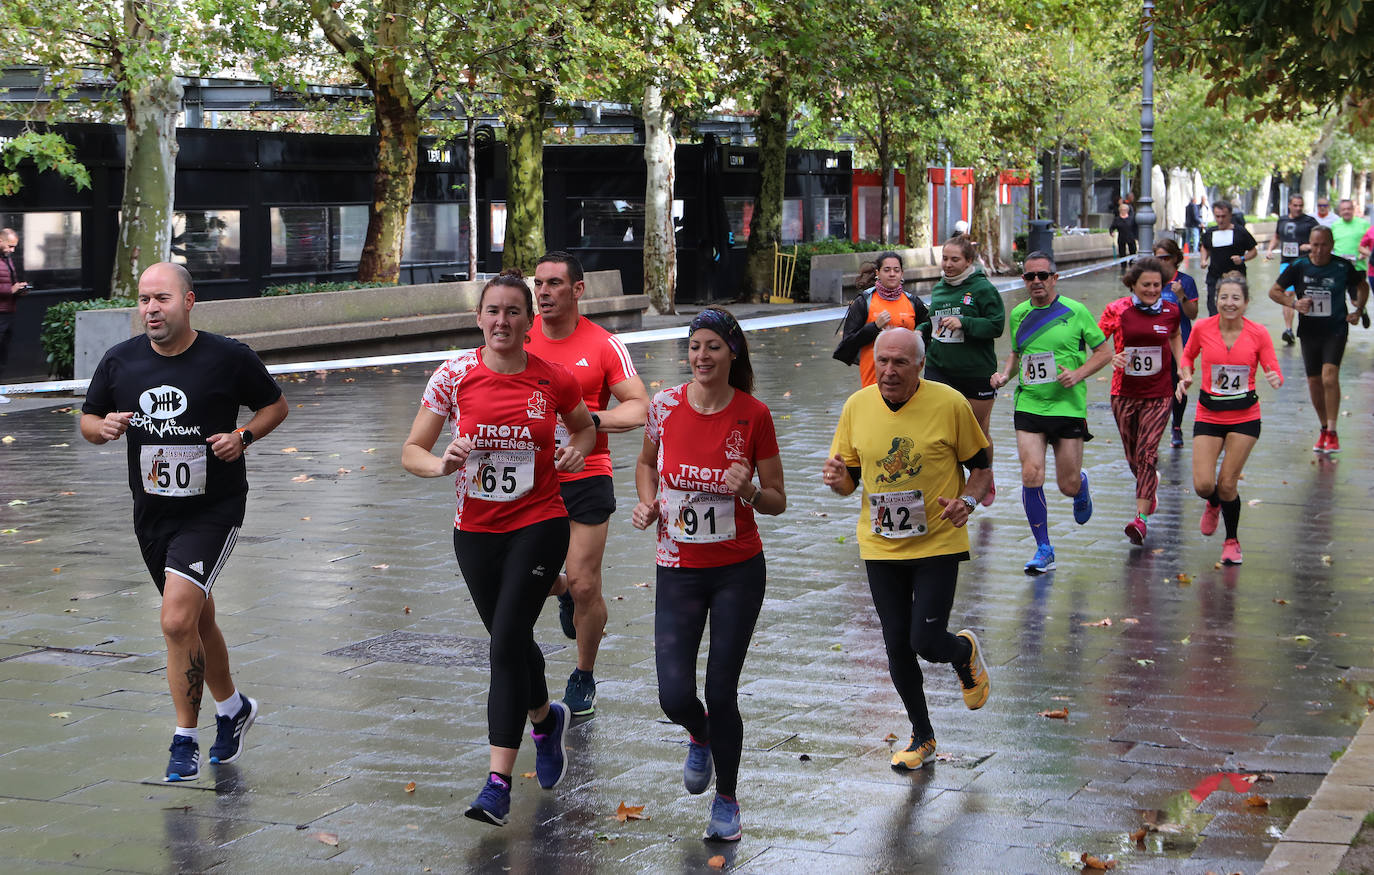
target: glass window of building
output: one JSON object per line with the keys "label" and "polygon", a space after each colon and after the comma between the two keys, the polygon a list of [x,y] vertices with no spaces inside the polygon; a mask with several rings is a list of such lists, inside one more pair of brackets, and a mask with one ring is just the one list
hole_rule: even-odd
{"label": "glass window of building", "polygon": [[844,197],[822,197],[814,197],[812,201],[813,218],[812,239],[839,238],[848,239],[848,226],[847,217],[848,199]]}
{"label": "glass window of building", "polygon": [[733,239],[733,245],[739,247],[747,244],[749,237],[754,205],[753,198],[724,198],[726,212]]}
{"label": "glass window of building", "polygon": [[234,279],[240,277],[240,214],[238,210],[178,210],[173,215],[171,251],[170,261],[184,265],[194,279]]}
{"label": "glass window of building", "polygon": [[641,248],[643,244],[644,222],[644,205],[642,200],[606,199],[587,199],[579,202],[579,240],[576,248]]}
{"label": "glass window of building", "polygon": [[781,230],[781,244],[786,245],[793,245],[803,241],[804,235],[803,200],[798,198],[784,200],[783,207]]}
{"label": "glass window of building", "polygon": [[504,241],[507,213],[506,204],[503,202],[490,204],[490,232],[491,240],[490,251],[495,252],[500,252],[504,250]]}
{"label": "glass window of building", "polygon": [[406,231],[406,241],[402,259],[404,264],[424,264],[431,263],[459,265],[466,267],[468,259],[468,245],[467,228],[464,219],[466,206],[458,203],[415,203],[409,208]]}
{"label": "glass window of building", "polygon": [[24,279],[32,284],[35,289],[76,288],[81,286],[81,244],[82,230],[81,213],[76,211],[48,212],[0,212],[0,227],[12,228],[21,237],[14,259]]}
{"label": "glass window of building", "polygon": [[269,211],[270,226],[271,268],[273,273],[314,272],[331,272],[355,267],[360,259],[368,223],[368,207],[364,205],[275,207]]}
{"label": "glass window of building", "polygon": [[[864,240],[881,240],[881,186],[858,186],[858,205],[857,216],[859,227],[859,239]],[[896,185],[889,188],[889,198],[891,213],[891,220],[889,224],[889,240],[899,240],[901,232],[900,199]]]}

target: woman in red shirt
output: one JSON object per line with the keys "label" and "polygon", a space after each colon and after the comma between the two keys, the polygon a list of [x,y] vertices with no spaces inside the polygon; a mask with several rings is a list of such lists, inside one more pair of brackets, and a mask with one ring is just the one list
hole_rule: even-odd
{"label": "woman in red shirt", "polygon": [[1268,385],[1278,389],[1284,381],[1269,333],[1259,325],[1243,317],[1250,300],[1245,276],[1233,271],[1220,278],[1216,290],[1218,315],[1196,322],[1184,350],[1177,393],[1181,398],[1193,381],[1194,363],[1201,357],[1201,390],[1195,417],[1193,453],[1193,487],[1207,502],[1199,524],[1202,534],[1210,536],[1216,531],[1219,515],[1224,521],[1226,530],[1221,562],[1227,565],[1241,565],[1243,556],[1236,536],[1241,504],[1238,492],[1238,479],[1261,430],[1260,407],[1255,388],[1256,367],[1263,368]]}
{"label": "woman in red shirt", "polygon": [[1157,470],[1158,447],[1171,412],[1173,400],[1173,364],[1182,354],[1179,306],[1162,298],[1165,266],[1155,257],[1144,257],[1135,261],[1121,280],[1132,293],[1109,304],[1098,322],[1102,332],[1115,341],[1111,403],[1128,463],[1136,481],[1136,515],[1123,529],[1133,545],[1141,545],[1146,537],[1148,519],[1157,506],[1158,475]]}
{"label": "woman in red shirt", "polygon": [[[683,780],[690,794],[704,793],[716,772],[716,790],[705,838],[732,841],[741,838],[739,806],[735,796],[744,729],[738,707],[738,683],[765,591],[765,562],[753,512],[778,515],[787,508],[782,468],[771,411],[751,395],[754,377],[745,338],[735,318],[726,310],[708,307],[690,323],[688,357],[693,381],[660,392],[652,399],[635,476],[639,500],[631,522],[641,530],[657,521],[657,579],[655,613],[655,650],[660,705],[671,720],[687,729],[690,735]],[[698,650],[709,617],[711,629],[703,704],[697,696],[696,669]]]}
{"label": "woman in red shirt", "polygon": [[[477,308],[485,345],[447,360],[431,377],[401,456],[406,471],[421,477],[457,476],[454,547],[459,566],[480,618],[491,635],[488,710],[490,770],[486,785],[465,813],[468,818],[504,826],[509,812],[511,778],[527,714],[533,725],[537,777],[541,786],[549,790],[563,778],[567,763],[563,739],[570,715],[562,701],[550,701],[544,675],[544,659],[532,633],[551,583],[564,562],[569,539],[568,517],[560,495],[557,471],[579,472],[595,442],[595,427],[576,380],[562,367],[525,352],[524,344],[533,320],[532,292],[517,272],[506,272],[484,285]],[[555,449],[555,427],[559,414],[571,433],[570,445]],[[432,451],[446,422],[454,436],[438,457]]]}

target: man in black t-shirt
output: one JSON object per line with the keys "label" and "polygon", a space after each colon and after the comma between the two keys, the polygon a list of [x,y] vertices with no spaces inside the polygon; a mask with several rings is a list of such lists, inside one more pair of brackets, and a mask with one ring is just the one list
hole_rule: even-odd
{"label": "man in black t-shirt", "polygon": [[[1314,451],[1332,454],[1341,451],[1336,429],[1341,399],[1339,371],[1348,336],[1349,326],[1358,322],[1367,304],[1369,286],[1363,274],[1347,259],[1332,255],[1333,237],[1330,228],[1319,226],[1309,235],[1309,256],[1297,260],[1283,271],[1268,293],[1272,300],[1296,309],[1299,314],[1298,333],[1311,400],[1322,427]],[[1355,298],[1355,309],[1351,313],[1347,307],[1348,296]]]}
{"label": "man in black t-shirt", "polygon": [[1217,316],[1216,295],[1217,282],[1226,272],[1237,271],[1243,275],[1247,272],[1245,262],[1257,256],[1257,244],[1254,238],[1244,227],[1234,224],[1232,206],[1228,201],[1220,200],[1214,203],[1212,212],[1218,224],[1204,231],[1202,238],[1203,265],[1206,269],[1207,306],[1210,315]]}
{"label": "man in black t-shirt", "polygon": [[[1288,200],[1288,215],[1278,220],[1275,232],[1264,255],[1268,261],[1276,249],[1281,249],[1280,274],[1291,264],[1308,253],[1310,231],[1319,225],[1315,217],[1304,213],[1304,200],[1301,194],[1292,194]],[[1283,316],[1285,327],[1282,338],[1287,345],[1293,345],[1296,340],[1292,330],[1295,310],[1284,305]]]}
{"label": "man in black t-shirt", "polygon": [[[146,333],[118,344],[105,353],[92,378],[82,410],[81,433],[93,445],[127,437],[129,485],[134,498],[134,529],[147,567],[162,596],[161,623],[167,647],[167,675],[177,719],[165,781],[192,780],[199,775],[198,720],[205,685],[216,699],[217,737],[209,752],[211,763],[232,763],[242,753],[245,733],[257,716],[257,702],[237,691],[230,674],[227,646],[217,624],[211,588],[229,555],[244,517],[248,487],[243,452],[254,440],[270,433],[286,416],[289,409],[280,389],[251,348],[233,339],[191,329],[190,314],[195,298],[188,272],[178,264],[158,263],[144,271],[138,283],[138,310]],[[244,426],[235,428],[241,405],[256,411]]]}

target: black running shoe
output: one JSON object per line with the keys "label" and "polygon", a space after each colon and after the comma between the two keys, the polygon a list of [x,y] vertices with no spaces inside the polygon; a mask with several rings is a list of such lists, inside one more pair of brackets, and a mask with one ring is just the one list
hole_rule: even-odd
{"label": "black running shoe", "polygon": [[578,635],[574,623],[574,601],[570,593],[565,592],[557,596],[559,607],[559,618],[563,633],[567,638],[575,640]]}
{"label": "black running shoe", "polygon": [[169,749],[171,754],[167,768],[165,782],[175,782],[195,780],[199,774],[200,751],[197,741],[187,736],[179,735],[174,735],[171,745]]}
{"label": "black running shoe", "polygon": [[246,733],[253,724],[258,713],[258,702],[240,692],[241,705],[237,713],[231,716],[217,716],[217,734],[215,743],[209,748],[209,757],[211,764],[227,764],[235,762],[244,750]]}

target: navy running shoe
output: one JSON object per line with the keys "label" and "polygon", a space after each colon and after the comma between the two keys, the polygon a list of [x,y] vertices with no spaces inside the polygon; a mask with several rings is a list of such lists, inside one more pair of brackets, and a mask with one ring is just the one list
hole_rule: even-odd
{"label": "navy running shoe", "polygon": [[1087,474],[1082,474],[1080,492],[1073,498],[1073,510],[1075,521],[1081,525],[1086,524],[1091,518],[1093,511],[1093,504],[1088,482]]}
{"label": "navy running shoe", "polygon": [[241,705],[237,713],[231,716],[216,716],[217,732],[216,740],[209,750],[210,764],[229,764],[235,762],[244,750],[246,733],[253,724],[258,713],[258,702],[240,692]]}
{"label": "navy running shoe", "polygon": [[688,792],[695,795],[703,793],[709,787],[713,772],[713,762],[709,744],[701,744],[693,738],[689,740],[688,750],[683,769],[684,785]]}
{"label": "navy running shoe", "polygon": [[564,635],[569,639],[575,640],[578,635],[574,624],[574,601],[570,593],[564,592],[556,597],[559,604],[559,620]]}
{"label": "navy running shoe", "polygon": [[543,789],[552,789],[560,782],[566,773],[567,763],[565,736],[570,717],[568,707],[559,701],[552,701],[550,705],[550,716],[554,719],[555,725],[549,733],[543,734],[532,732],[531,736],[535,744],[536,754],[535,770],[537,779]]}
{"label": "navy running shoe", "polygon": [[165,782],[175,782],[195,780],[199,775],[200,752],[198,742],[188,736],[174,735],[169,750],[171,754],[168,764],[165,778]]}
{"label": "navy running shoe", "polygon": [[579,669],[574,669],[567,682],[563,701],[568,707],[572,715],[578,717],[590,717],[595,713],[596,691],[596,682],[591,672],[584,672]]}
{"label": "navy running shoe", "polygon": [[723,841],[738,841],[742,835],[739,805],[737,801],[717,793],[712,802],[710,820],[704,836],[705,839]]}
{"label": "navy running shoe", "polygon": [[500,826],[506,825],[510,808],[510,788],[508,783],[492,773],[483,789],[465,812],[467,818]]}

